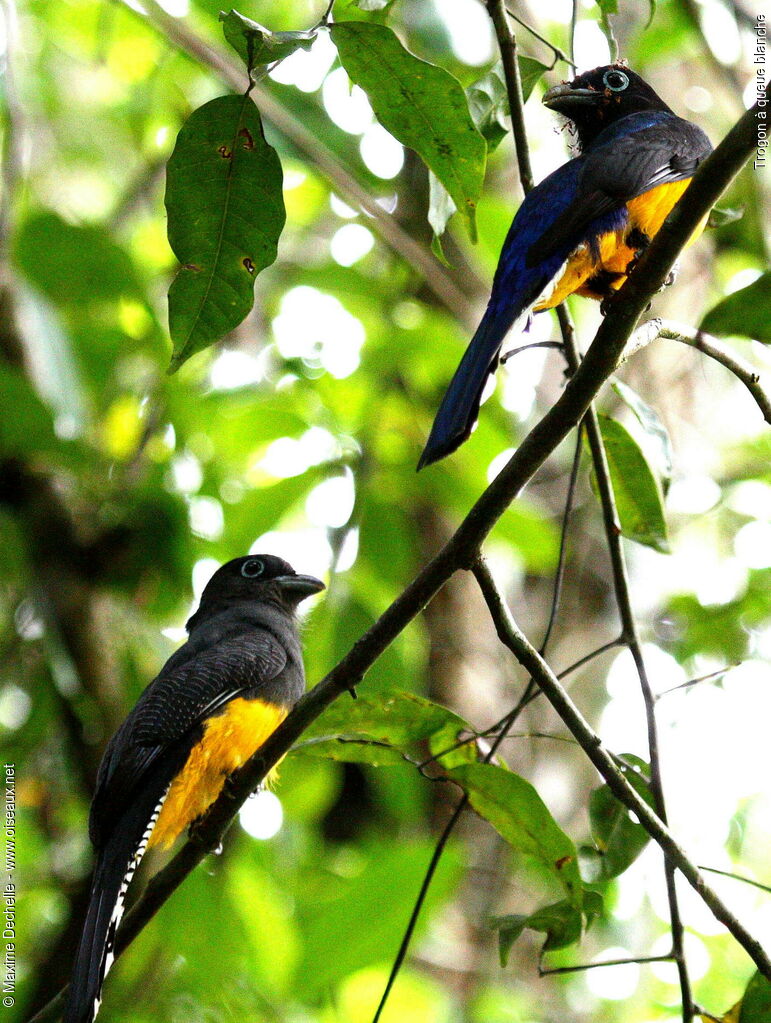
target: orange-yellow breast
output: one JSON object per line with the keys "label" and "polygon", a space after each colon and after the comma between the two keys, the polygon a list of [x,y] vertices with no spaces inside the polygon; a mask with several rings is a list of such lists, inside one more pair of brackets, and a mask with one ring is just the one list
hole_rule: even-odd
{"label": "orange-yellow breast", "polygon": [[[626,270],[635,255],[634,249],[625,244],[625,238],[635,228],[651,238],[658,232],[667,216],[690,183],[691,178],[658,186],[627,202],[630,222],[621,230],[605,234],[599,241],[599,258],[595,259],[586,245],[580,246],[569,258],[563,273],[550,296],[534,307],[538,311],[556,306],[571,294],[576,293],[595,298],[602,298],[591,288],[584,285],[601,270],[621,275],[609,285],[617,291],[626,280]],[[706,215],[686,244],[691,245],[702,232],[707,220]]]}
{"label": "orange-yellow breast", "polygon": [[158,845],[167,849],[182,832],[212,804],[220,793],[227,777],[250,758],[278,726],[287,714],[287,708],[255,699],[236,698],[227,703],[222,713],[205,721],[202,739],[192,748],[184,767],[171,784],[147,847]]}

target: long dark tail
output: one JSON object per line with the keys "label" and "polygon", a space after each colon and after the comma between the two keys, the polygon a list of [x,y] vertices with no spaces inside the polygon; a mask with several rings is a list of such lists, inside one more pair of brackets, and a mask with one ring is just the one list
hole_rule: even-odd
{"label": "long dark tail", "polygon": [[103,849],[99,851],[92,882],[90,902],[73,969],[63,1023],[92,1023],[99,1007],[103,981],[114,960],[115,933],[123,913],[125,893],[143,855],[163,801],[163,789],[155,792],[144,792],[131,809],[117,824]]}
{"label": "long dark tail", "polygon": [[440,405],[427,442],[418,464],[418,470],[448,455],[455,450],[468,438],[476,421],[483,390],[488,377],[497,367],[499,352],[504,339],[516,319],[524,311],[516,308],[494,308],[492,302],[488,307],[453,377]]}

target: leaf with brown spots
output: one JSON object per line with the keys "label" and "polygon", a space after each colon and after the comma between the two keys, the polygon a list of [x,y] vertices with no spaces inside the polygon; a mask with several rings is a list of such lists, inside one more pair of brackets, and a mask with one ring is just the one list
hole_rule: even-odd
{"label": "leaf with brown spots", "polygon": [[582,905],[583,889],[578,869],[576,849],[572,841],[559,827],[536,790],[529,782],[512,772],[492,764],[478,763],[458,767],[448,772],[449,776],[460,783],[466,792],[473,808],[492,825],[513,848],[536,859],[565,892],[571,905],[580,909]]}
{"label": "leaf with brown spots", "polygon": [[487,145],[472,121],[466,96],[459,82],[445,70],[418,58],[405,49],[395,34],[387,26],[352,21],[334,23],[330,30],[344,68],[352,81],[364,90],[380,123],[403,144],[416,152],[442,184],[465,219],[470,237],[476,239],[475,213],[484,180]]}
{"label": "leaf with brown spots", "polygon": [[265,142],[258,110],[247,96],[230,96],[217,98],[195,111],[181,129],[167,168],[166,204],[169,242],[181,265],[169,292],[169,329],[175,347],[170,368],[174,371],[191,356],[214,343],[238,325],[253,307],[255,276],[276,259],[278,240],[285,222],[281,166],[275,150]]}

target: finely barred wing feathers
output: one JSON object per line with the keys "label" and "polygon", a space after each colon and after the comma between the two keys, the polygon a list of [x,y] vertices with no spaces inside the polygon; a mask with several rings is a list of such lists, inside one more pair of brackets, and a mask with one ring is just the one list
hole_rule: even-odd
{"label": "finely barred wing feathers", "polygon": [[175,748],[207,718],[235,696],[252,691],[289,706],[300,696],[292,679],[282,677],[288,658],[286,646],[268,629],[253,629],[203,650],[170,671],[165,668],[147,688],[110,743],[101,766],[91,812],[90,826],[91,838],[98,849],[104,844],[112,828],[135,798],[135,794],[166,751]]}
{"label": "finely barred wing feathers", "polygon": [[674,115],[663,112],[632,114],[606,129],[586,152],[576,198],[567,211],[555,220],[528,251],[527,262],[531,267],[552,255],[566,238],[576,236],[589,229],[593,221],[658,186],[691,178],[712,148],[707,136],[695,125]]}

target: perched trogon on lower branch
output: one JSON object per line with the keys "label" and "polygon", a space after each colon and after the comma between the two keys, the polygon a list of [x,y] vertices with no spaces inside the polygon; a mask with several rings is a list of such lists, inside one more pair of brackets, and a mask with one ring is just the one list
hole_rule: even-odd
{"label": "perched trogon on lower branch", "polygon": [[575,125],[580,155],[563,165],[527,194],[514,219],[503,246],[486,312],[443,398],[418,466],[419,469],[450,454],[467,439],[474,425],[487,377],[496,370],[503,339],[513,327],[523,325],[531,313],[555,307],[573,292],[603,301],[622,286],[634,260],[646,248],[712,148],[702,129],[676,115],[643,79],[626,67],[618,64],[596,68],[546,92],[543,103],[568,117]]}
{"label": "perched trogon on lower branch", "polygon": [[64,1023],[91,1023],[98,1010],[103,980],[112,962],[116,929],[122,915],[125,892],[146,849],[155,845],[168,848],[216,800],[227,778],[257,751],[305,691],[305,676],[295,614],[299,602],[324,588],[318,579],[297,573],[281,558],[260,555],[236,558],[218,569],[204,589],[198,609],[188,622],[189,640],[172,655],[108,744],[99,770],[88,830],[97,853],[90,902],[73,970]]}

